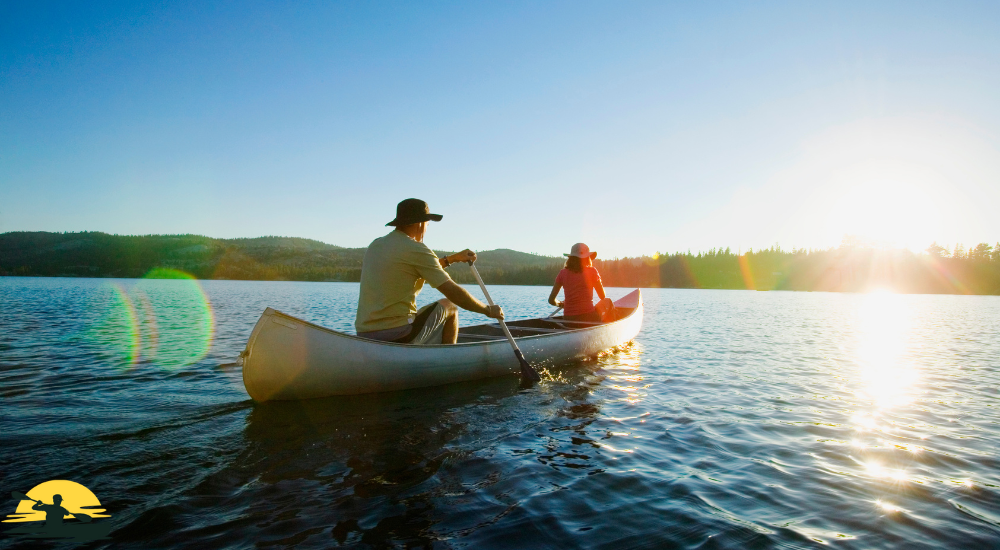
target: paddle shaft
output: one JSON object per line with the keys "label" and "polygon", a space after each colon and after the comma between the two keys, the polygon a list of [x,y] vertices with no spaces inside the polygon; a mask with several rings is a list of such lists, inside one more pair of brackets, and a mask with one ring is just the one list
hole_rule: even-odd
{"label": "paddle shaft", "polygon": [[[541,379],[536,371],[527,363],[505,323],[503,319],[497,319],[520,364],[522,377],[534,381]],[[473,273],[490,306],[495,306],[495,305],[479,273],[473,262],[469,264]]]}
{"label": "paddle shaft", "polygon": [[[470,264],[473,273],[490,306],[495,306],[495,305],[479,273],[474,264]],[[521,353],[515,341],[505,323],[502,319],[497,319],[511,346],[516,353]]]}
{"label": "paddle shaft", "polygon": [[[11,494],[12,498],[16,500],[26,500],[38,503],[43,503],[41,501],[33,499],[22,493],[21,493],[12,490]],[[86,514],[80,513],[69,513],[77,519],[82,521],[86,523],[91,521],[92,517]]]}

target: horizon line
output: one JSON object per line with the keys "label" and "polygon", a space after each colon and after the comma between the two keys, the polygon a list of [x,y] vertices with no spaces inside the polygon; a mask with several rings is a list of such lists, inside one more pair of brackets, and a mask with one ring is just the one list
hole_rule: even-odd
{"label": "horizon line", "polygon": [[[890,243],[879,243],[874,240],[852,235],[844,235],[840,246],[820,247],[807,247],[783,249],[776,241],[772,246],[758,248],[748,247],[747,253],[770,251],[793,253],[801,253],[826,252],[848,248],[890,251],[894,250],[898,251],[902,250],[930,255],[929,250],[935,246],[950,256],[960,246],[966,253],[980,244],[986,244],[995,250],[1000,248],[1000,240],[993,247],[985,241],[972,245],[957,243],[953,246],[939,245],[936,240],[931,242],[926,249],[917,250]],[[122,234],[94,230],[66,231],[14,230],[0,233],[0,237],[18,233],[40,233],[58,235],[68,235],[94,233],[117,237],[198,237],[222,241],[249,240],[273,238],[280,239],[301,239],[347,250],[365,250],[368,246],[352,247],[330,243],[313,238],[281,235],[263,235],[255,237],[214,237],[207,235],[192,233],[168,233]],[[690,247],[686,251],[662,252],[658,251],[637,256],[616,256],[605,259],[637,259],[648,258],[655,259],[661,256],[680,255],[702,255],[710,253],[723,253],[728,250],[730,254],[740,256],[744,254],[739,246],[734,254],[731,246],[692,251]],[[504,250],[550,258],[561,259],[564,255],[552,255],[536,252],[527,252],[509,248],[496,248],[479,252]],[[858,244],[845,244],[845,241],[857,240]]]}

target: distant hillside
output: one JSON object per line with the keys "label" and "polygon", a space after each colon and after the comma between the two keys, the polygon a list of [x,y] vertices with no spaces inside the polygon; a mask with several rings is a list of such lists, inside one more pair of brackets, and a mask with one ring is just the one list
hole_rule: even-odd
{"label": "distant hillside", "polygon": [[[31,232],[0,233],[0,275],[110,277],[142,277],[156,268],[176,269],[202,279],[335,281],[358,281],[365,248],[345,248],[308,239],[283,237],[264,237],[248,239],[217,239],[196,235],[162,235],[124,236],[95,232],[65,233]],[[519,252],[507,249],[480,252],[477,266],[486,280],[493,280],[504,273],[520,269],[557,268],[563,264],[561,259]],[[474,282],[468,266],[463,264],[448,268],[459,282]],[[437,251],[439,255],[451,252]]]}
{"label": "distant hillside", "polygon": [[[666,254],[640,258],[600,259],[595,263],[606,286],[680,288],[834,291],[857,292],[882,287],[912,293],[1000,294],[1000,242],[995,247],[985,243],[949,252],[933,243],[926,254],[901,250],[884,250],[847,244],[835,249],[810,251],[771,249],[734,253],[729,249],[713,249],[707,252]],[[143,277],[158,267],[183,271],[201,279],[332,281],[359,281],[364,248],[344,248],[304,238],[266,237],[250,239],[216,239],[195,235],[118,236],[95,232],[71,233],[17,232],[0,234],[0,275],[115,277]],[[565,259],[500,249],[480,252],[477,266],[487,284],[552,285]],[[447,269],[459,283],[475,283],[467,264],[455,264]]]}

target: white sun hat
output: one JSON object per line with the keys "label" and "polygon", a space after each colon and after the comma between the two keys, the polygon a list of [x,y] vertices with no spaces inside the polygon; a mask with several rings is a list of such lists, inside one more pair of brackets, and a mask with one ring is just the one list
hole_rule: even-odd
{"label": "white sun hat", "polygon": [[564,254],[566,257],[573,256],[578,257],[582,259],[587,257],[596,258],[596,252],[591,252],[588,246],[584,243],[577,243],[572,246],[570,254]]}

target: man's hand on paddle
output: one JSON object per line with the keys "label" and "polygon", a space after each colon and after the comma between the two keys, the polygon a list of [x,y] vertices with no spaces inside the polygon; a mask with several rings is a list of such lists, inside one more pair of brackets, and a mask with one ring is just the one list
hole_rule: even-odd
{"label": "man's hand on paddle", "polygon": [[476,253],[468,249],[462,251],[440,259],[442,267],[447,267],[453,264],[464,262],[471,264],[477,259]]}
{"label": "man's hand on paddle", "polygon": [[449,258],[449,260],[456,263],[459,262],[465,262],[470,264],[476,261],[477,257],[476,253],[468,249],[462,251],[455,254]]}
{"label": "man's hand on paddle", "polygon": [[498,305],[486,305],[486,311],[485,315],[488,317],[501,320],[504,319],[504,314],[502,308]]}

